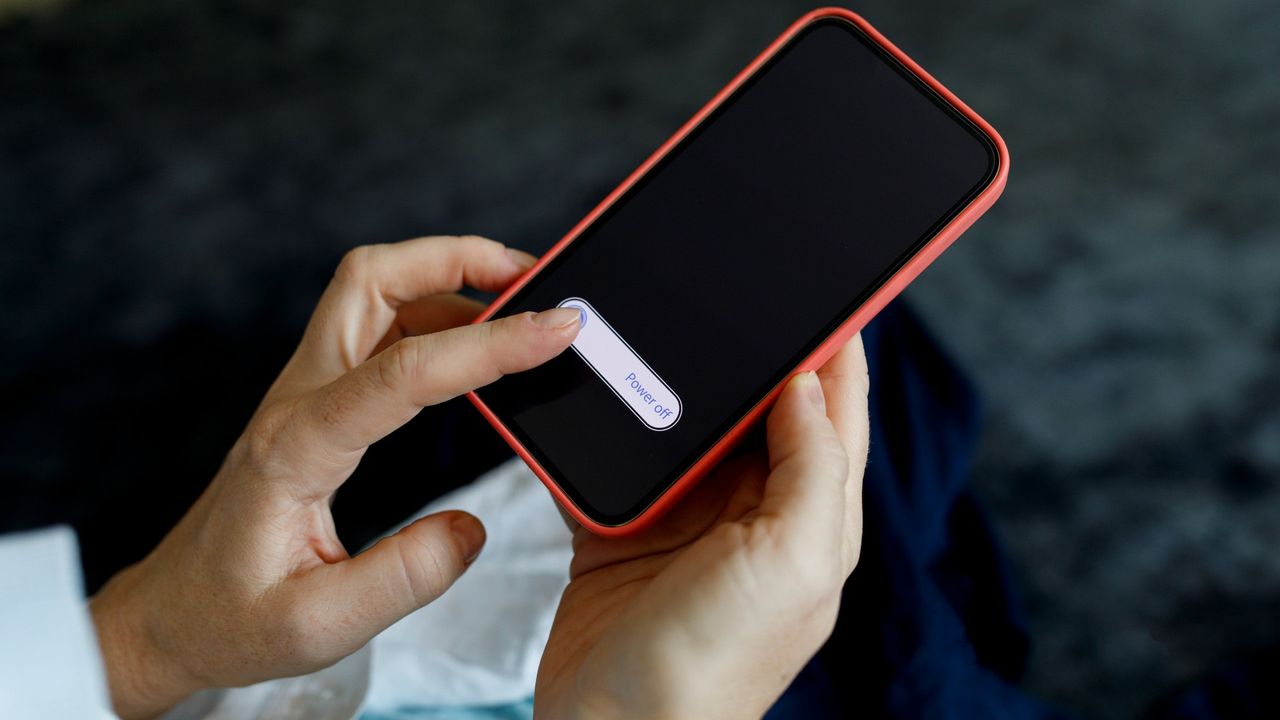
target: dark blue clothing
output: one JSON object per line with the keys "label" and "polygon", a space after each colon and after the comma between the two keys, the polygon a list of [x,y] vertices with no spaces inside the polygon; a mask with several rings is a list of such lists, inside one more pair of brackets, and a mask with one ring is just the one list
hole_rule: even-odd
{"label": "dark blue clothing", "polygon": [[1280,648],[1273,648],[1240,654],[1220,662],[1201,678],[1169,694],[1153,705],[1144,720],[1275,720],[1280,714]]}
{"label": "dark blue clothing", "polygon": [[830,642],[768,715],[769,720],[839,716],[884,718],[1011,719],[1062,717],[1016,688],[1030,647],[1025,620],[1012,587],[1011,576],[988,517],[969,486],[969,469],[978,438],[980,408],[975,390],[905,305],[895,302],[862,332],[870,371],[870,453],[864,483],[864,534],[860,563],[845,587],[840,618]]}

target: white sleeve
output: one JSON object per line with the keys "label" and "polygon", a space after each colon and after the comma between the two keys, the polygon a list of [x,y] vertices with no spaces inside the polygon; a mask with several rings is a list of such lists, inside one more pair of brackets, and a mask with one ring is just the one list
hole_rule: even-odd
{"label": "white sleeve", "polygon": [[84,718],[92,720],[112,718],[100,653],[85,602],[75,536],[69,528],[59,527],[37,531],[0,536],[0,718]]}

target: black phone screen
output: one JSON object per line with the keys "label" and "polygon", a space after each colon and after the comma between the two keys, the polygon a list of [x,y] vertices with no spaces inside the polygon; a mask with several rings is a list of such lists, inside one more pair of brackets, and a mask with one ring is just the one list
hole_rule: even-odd
{"label": "black phone screen", "polygon": [[994,178],[999,160],[993,141],[848,21],[828,17],[808,25],[503,306],[494,317],[567,304],[580,307],[586,322],[573,349],[535,369],[504,378],[477,393],[587,516],[603,525],[620,525],[639,515]]}

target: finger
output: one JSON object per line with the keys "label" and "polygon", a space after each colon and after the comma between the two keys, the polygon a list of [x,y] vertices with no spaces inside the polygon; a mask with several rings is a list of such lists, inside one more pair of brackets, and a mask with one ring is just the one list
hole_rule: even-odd
{"label": "finger", "polygon": [[335,650],[349,652],[363,645],[375,635],[407,615],[438,598],[460,577],[479,554],[485,542],[486,532],[479,520],[465,512],[451,511],[426,516],[377,543],[352,559],[318,569],[297,588],[317,625],[334,634]]}
{"label": "finger", "polygon": [[822,387],[814,373],[802,373],[793,378],[780,396],[767,421],[767,442],[771,471],[765,486],[758,515],[778,521],[783,539],[795,549],[822,557],[839,557],[844,517],[845,484],[848,470],[847,452],[827,414]]}
{"label": "finger", "polygon": [[397,309],[395,319],[387,333],[371,351],[371,355],[375,355],[404,337],[428,334],[464,325],[470,322],[484,310],[485,304],[455,293],[427,297],[404,304]]}
{"label": "finger", "polygon": [[[405,338],[329,384],[300,398],[296,412],[297,433],[312,460],[326,460],[338,467],[348,466],[352,457],[414,417],[423,407],[436,404],[493,382],[504,375],[527,370],[555,357],[569,346],[578,332],[581,314],[575,309],[558,308],[538,313],[526,313],[476,325],[470,325],[428,335]],[[319,472],[314,480],[323,485],[332,480]],[[297,462],[307,462],[308,458],[298,457]]]}
{"label": "finger", "polygon": [[354,249],[345,256],[317,306],[299,348],[282,377],[286,384],[309,383],[313,387],[328,381],[364,361],[391,327],[400,306],[431,295],[456,291],[465,286],[488,291],[502,290],[535,263],[531,255],[506,248],[498,242],[474,236],[422,238],[394,244],[365,246]]}
{"label": "finger", "polygon": [[866,360],[860,334],[856,335],[816,373],[823,388],[827,413],[842,441],[850,452],[851,459],[857,460],[857,454],[865,455],[867,432],[867,401],[869,382]]}
{"label": "finger", "polygon": [[868,452],[869,430],[867,396],[869,384],[865,354],[859,334],[851,340],[817,372],[826,398],[827,414],[845,447],[849,459],[846,477],[844,505],[845,513],[843,555],[847,572],[851,572],[858,559],[862,530],[862,481]]}

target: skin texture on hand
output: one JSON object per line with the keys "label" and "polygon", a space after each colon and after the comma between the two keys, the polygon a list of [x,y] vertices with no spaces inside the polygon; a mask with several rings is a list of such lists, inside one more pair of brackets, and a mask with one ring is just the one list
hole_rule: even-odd
{"label": "skin texture on hand", "polygon": [[551,718],[760,718],[833,631],[843,584],[857,562],[861,536],[861,481],[868,452],[867,371],[860,338],[855,338],[816,375],[798,374],[780,396],[768,419],[765,447],[750,448],[724,462],[654,527],[635,537],[607,541],[576,528],[570,583],[562,598],[538,674],[535,702],[537,716]]}
{"label": "skin texture on hand", "polygon": [[198,689],[240,685],[318,670],[359,649],[380,631],[439,596],[460,576],[482,548],[486,533],[477,519],[460,511],[424,517],[352,558],[337,538],[330,509],[331,499],[371,445],[413,418],[421,409],[547,361],[567,348],[578,332],[579,312],[562,309],[517,315],[478,325],[467,325],[483,307],[454,293],[465,285],[487,291],[503,290],[533,265],[534,258],[478,237],[439,237],[354,249],[343,261],[321,299],[297,349],[202,496],[153,552],[112,579],[89,603],[106,664],[114,709],[124,718],[155,716]]}

